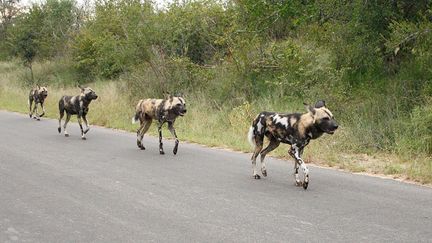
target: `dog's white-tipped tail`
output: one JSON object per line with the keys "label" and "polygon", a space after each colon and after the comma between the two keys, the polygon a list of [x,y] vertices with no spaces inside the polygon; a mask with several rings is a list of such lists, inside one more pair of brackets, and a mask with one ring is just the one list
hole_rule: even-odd
{"label": "dog's white-tipped tail", "polygon": [[251,126],[248,133],[248,140],[252,147],[255,148],[256,146],[254,134],[254,128]]}
{"label": "dog's white-tipped tail", "polygon": [[137,112],[132,118],[132,124],[138,123],[137,122],[139,117],[139,113]]}

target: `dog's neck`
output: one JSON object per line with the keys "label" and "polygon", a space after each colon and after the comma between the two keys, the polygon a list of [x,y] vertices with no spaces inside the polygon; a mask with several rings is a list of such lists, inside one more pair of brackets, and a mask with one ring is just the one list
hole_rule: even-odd
{"label": "dog's neck", "polygon": [[85,95],[86,94],[81,93],[83,94],[80,94],[81,99],[79,99],[83,102],[83,106],[87,107],[91,102],[92,100],[87,98]]}
{"label": "dog's neck", "polygon": [[44,97],[42,93],[42,92],[37,91],[36,95],[39,101],[43,102],[45,98]]}
{"label": "dog's neck", "polygon": [[297,125],[298,135],[300,139],[307,139],[305,138],[314,139],[319,138],[324,133],[314,121],[313,115],[309,112],[302,114],[296,125]]}
{"label": "dog's neck", "polygon": [[306,135],[312,139],[316,139],[323,135],[324,133],[318,125],[314,124],[313,125],[309,127],[306,129],[307,131]]}

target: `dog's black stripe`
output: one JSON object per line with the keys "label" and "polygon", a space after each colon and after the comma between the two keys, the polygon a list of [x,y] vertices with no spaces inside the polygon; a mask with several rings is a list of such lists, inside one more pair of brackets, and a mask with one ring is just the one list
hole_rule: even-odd
{"label": "dog's black stripe", "polygon": [[325,109],[324,112],[331,118],[332,118],[332,114],[331,116]]}
{"label": "dog's black stripe", "polygon": [[158,120],[161,121],[163,120],[164,107],[167,100],[165,99],[164,98],[157,108]]}

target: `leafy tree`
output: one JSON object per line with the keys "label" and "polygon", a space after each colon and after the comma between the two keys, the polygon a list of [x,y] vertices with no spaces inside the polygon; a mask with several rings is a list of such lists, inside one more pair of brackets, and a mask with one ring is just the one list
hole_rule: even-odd
{"label": "leafy tree", "polygon": [[18,6],[19,0],[0,0],[0,55],[2,58],[6,58],[6,56],[10,54],[9,51],[9,46],[7,42],[6,41],[8,29],[12,24],[16,17],[19,15],[20,11],[20,7]]}

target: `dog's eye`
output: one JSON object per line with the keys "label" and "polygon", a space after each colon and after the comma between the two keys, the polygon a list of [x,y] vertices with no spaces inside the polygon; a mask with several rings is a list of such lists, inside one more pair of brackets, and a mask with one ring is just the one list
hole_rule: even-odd
{"label": "dog's eye", "polygon": [[324,117],[323,120],[330,120],[330,118],[328,117]]}
{"label": "dog's eye", "polygon": [[177,104],[177,106],[181,106],[181,104]]}

